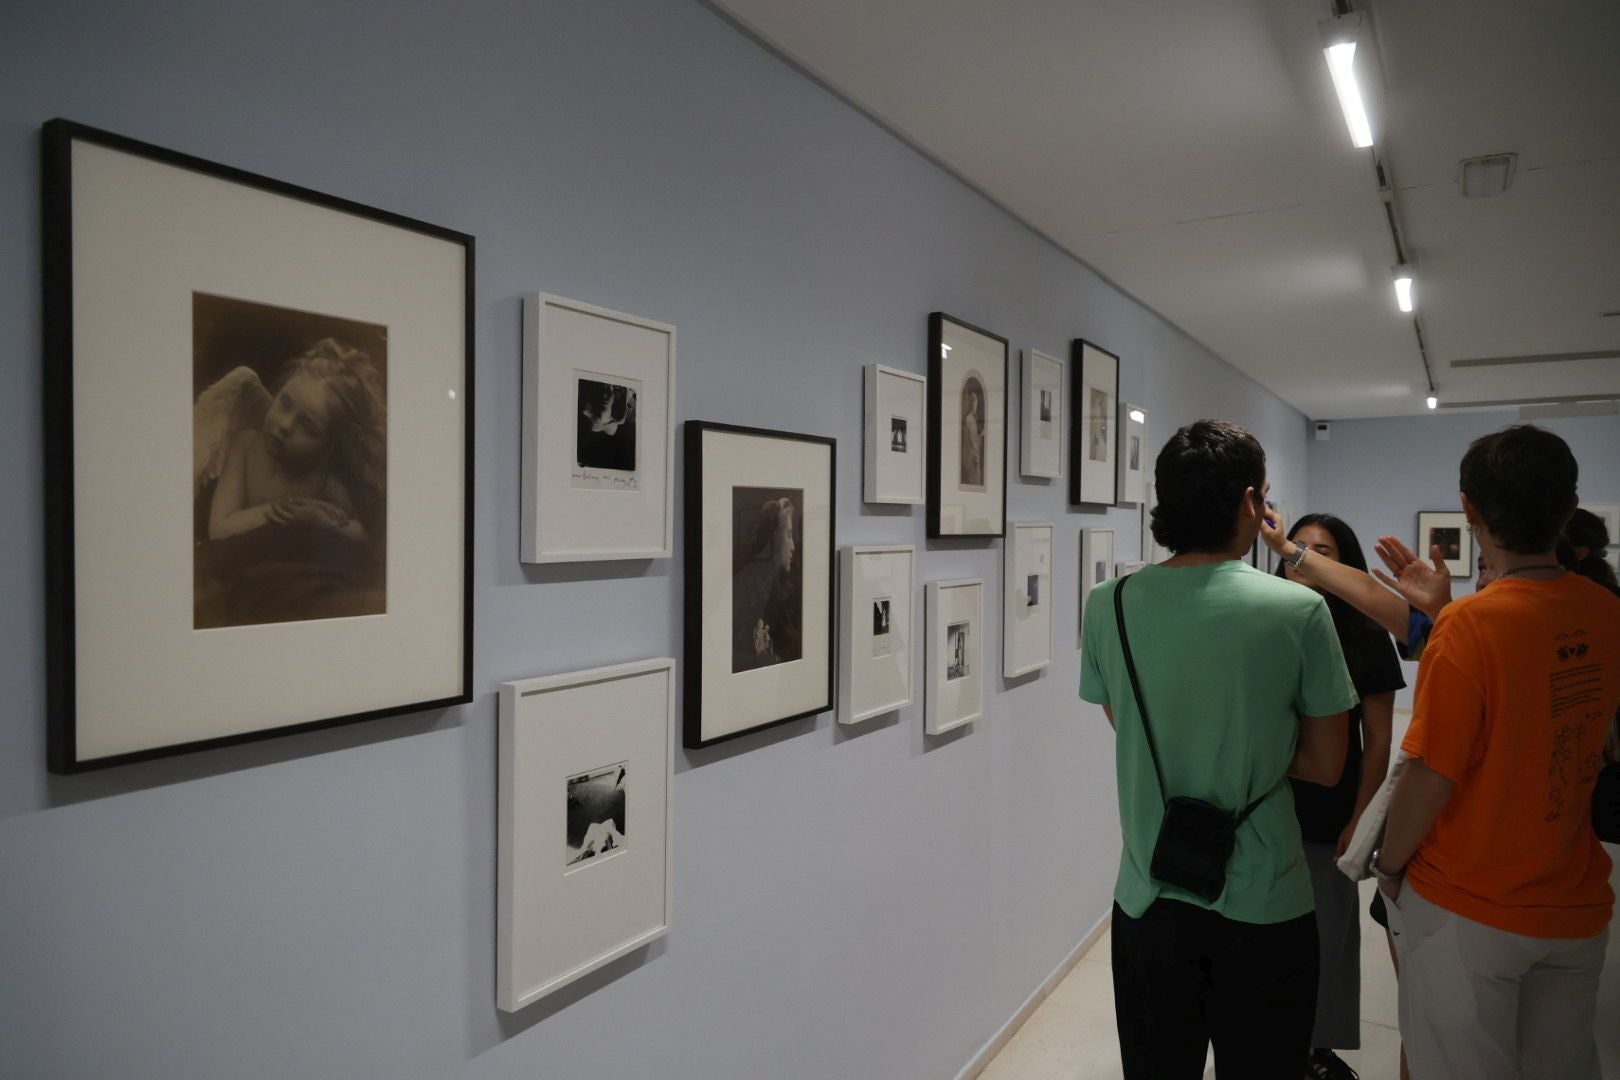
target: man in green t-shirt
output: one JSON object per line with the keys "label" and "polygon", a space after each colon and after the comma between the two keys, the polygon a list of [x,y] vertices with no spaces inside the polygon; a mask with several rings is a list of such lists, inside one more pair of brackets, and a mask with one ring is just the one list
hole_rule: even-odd
{"label": "man in green t-shirt", "polygon": [[[1136,572],[1122,597],[1128,637],[1163,774],[1162,789],[1125,662],[1113,601],[1119,580],[1102,585],[1089,596],[1083,624],[1081,698],[1101,706],[1117,730],[1116,767],[1123,846],[1115,892],[1112,941],[1117,1022],[1126,1079],[1200,1078],[1211,1042],[1220,1074],[1251,1080],[1295,1080],[1305,1074],[1314,1015],[1318,959],[1312,887],[1287,776],[1326,785],[1337,782],[1346,756],[1346,712],[1358,701],[1327,605],[1319,593],[1246,565],[1265,510],[1265,453],[1253,436],[1233,423],[1205,420],[1178,430],[1156,459],[1152,535],[1174,557]],[[1193,797],[1235,813],[1259,799],[1251,815],[1239,826],[1223,892],[1213,903],[1155,880],[1149,872],[1167,798]]]}

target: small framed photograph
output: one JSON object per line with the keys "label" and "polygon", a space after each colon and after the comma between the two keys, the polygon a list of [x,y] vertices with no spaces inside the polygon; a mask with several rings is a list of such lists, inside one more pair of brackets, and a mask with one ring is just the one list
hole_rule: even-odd
{"label": "small framed photograph", "polygon": [[1610,504],[1581,504],[1583,508],[1594,514],[1604,521],[1608,536],[1605,558],[1613,568],[1620,572],[1620,505]]}
{"label": "small framed photograph", "polygon": [[1049,665],[1052,661],[1053,615],[1052,569],[1053,565],[1054,527],[1051,523],[1020,522],[1010,523],[1004,551],[1003,675],[1010,678],[1024,675]]}
{"label": "small framed photograph", "polygon": [[1429,562],[1431,547],[1438,546],[1451,577],[1472,577],[1475,572],[1475,557],[1473,549],[1473,538],[1467,527],[1466,515],[1460,511],[1422,512],[1418,513],[1416,554],[1425,563]]}
{"label": "small framed photograph", "polygon": [[550,294],[534,293],[524,298],[523,417],[523,469],[520,558],[531,563],[668,558],[672,548],[675,327]]}
{"label": "small framed photograph", "polygon": [[828,711],[833,706],[835,439],[704,422],[688,421],[684,426],[685,474],[685,619],[684,746],[698,748],[760,728]]}
{"label": "small framed photograph", "polygon": [[1041,478],[1061,477],[1065,428],[1063,414],[1064,362],[1035,349],[1025,349],[1023,355],[1021,395],[1022,407],[1020,473],[1025,476]]}
{"label": "small framed photograph", "polygon": [[48,765],[55,772],[70,772],[471,701],[472,653],[473,239],[468,235],[62,120],[44,127],[46,477]]}
{"label": "small framed photograph", "polygon": [[936,311],[929,319],[928,442],[927,537],[998,538],[1004,535],[1006,503],[1007,403],[1008,343],[1005,339]]}
{"label": "small framed photograph", "polygon": [[1145,501],[1146,477],[1151,470],[1149,457],[1151,450],[1147,443],[1145,428],[1147,412],[1139,406],[1121,402],[1118,409],[1119,444],[1117,448],[1117,504],[1139,505]]}
{"label": "small framed photograph", "polygon": [[576,673],[504,683],[500,687],[498,794],[497,1006],[514,1012],[613,960],[664,935],[669,930],[673,878],[670,857],[675,691],[675,661],[665,658]]}
{"label": "small framed photograph", "polygon": [[866,503],[912,505],[925,503],[927,378],[921,375],[878,364],[867,364],[864,369],[864,417],[863,496]]}
{"label": "small framed photograph", "polygon": [[1083,339],[1074,339],[1071,348],[1071,435],[1069,447],[1070,465],[1070,504],[1075,504],[1113,505],[1116,501],[1118,488],[1115,427],[1117,420],[1119,357]]}
{"label": "small framed photograph", "polygon": [[910,546],[859,546],[842,548],[841,571],[842,614],[839,721],[853,725],[913,704],[914,652],[910,635],[915,626],[911,606],[914,593],[915,548]]}
{"label": "small framed photograph", "polygon": [[1152,533],[1152,514],[1155,504],[1153,483],[1149,480],[1144,483],[1144,496],[1141,505],[1141,562],[1155,564],[1170,558],[1172,553],[1158,544]]}
{"label": "small framed photograph", "polygon": [[1115,534],[1113,529],[1099,528],[1085,528],[1081,534],[1080,575],[1080,622],[1082,627],[1087,603],[1093,589],[1111,577],[1115,561]]}
{"label": "small framed photograph", "polygon": [[928,687],[925,703],[925,733],[935,736],[970,723],[982,716],[984,687],[983,652],[983,583],[979,578],[928,583],[925,591]]}

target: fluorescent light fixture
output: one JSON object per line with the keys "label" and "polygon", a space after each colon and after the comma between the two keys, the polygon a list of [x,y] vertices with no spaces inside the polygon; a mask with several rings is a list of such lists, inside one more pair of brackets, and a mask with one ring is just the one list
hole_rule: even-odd
{"label": "fluorescent light fixture", "polygon": [[1131,409],[1129,413],[1129,417],[1133,422],[1140,423],[1145,423],[1145,411],[1138,409]]}
{"label": "fluorescent light fixture", "polygon": [[1438,405],[1438,399],[1436,395],[1430,394],[1426,399],[1426,407],[1431,410],[1437,409]]}
{"label": "fluorescent light fixture", "polygon": [[1336,93],[1354,146],[1358,148],[1372,147],[1373,138],[1368,117],[1354,68],[1357,39],[1362,25],[1360,13],[1321,21],[1319,25],[1325,55]]}
{"label": "fluorescent light fixture", "polygon": [[1411,313],[1415,308],[1414,291],[1414,274],[1410,266],[1403,265],[1396,268],[1394,279],[1394,286],[1397,303],[1400,311],[1404,313]]}

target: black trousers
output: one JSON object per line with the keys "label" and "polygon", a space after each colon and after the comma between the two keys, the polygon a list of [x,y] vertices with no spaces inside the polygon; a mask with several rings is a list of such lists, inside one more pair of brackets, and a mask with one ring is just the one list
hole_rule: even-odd
{"label": "black trousers", "polygon": [[1316,923],[1312,914],[1277,924],[1246,924],[1180,901],[1159,899],[1138,920],[1128,916],[1115,904],[1111,937],[1117,1023],[1125,1080],[1200,1080],[1209,1046],[1213,1042],[1217,1075],[1226,1080],[1299,1080],[1306,1069],[1315,1010],[1319,961]]}

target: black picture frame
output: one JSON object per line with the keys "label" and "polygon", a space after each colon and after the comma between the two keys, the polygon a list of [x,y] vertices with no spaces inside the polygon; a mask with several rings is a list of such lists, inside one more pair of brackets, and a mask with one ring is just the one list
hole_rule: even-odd
{"label": "black picture frame", "polygon": [[[1074,506],[1089,505],[1114,506],[1118,497],[1117,457],[1121,451],[1118,431],[1108,432],[1109,427],[1118,428],[1119,376],[1120,356],[1087,339],[1077,337],[1071,342],[1070,373],[1069,503]],[[1106,391],[1106,398],[1102,405],[1100,433],[1094,430],[1099,412],[1088,399],[1093,393]],[[1097,448],[1104,449],[1105,457],[1095,458]]]}
{"label": "black picture frame", "polygon": [[[471,235],[57,117],[41,127],[43,326],[44,348],[43,388],[45,480],[47,767],[54,773],[70,774],[471,702],[473,661],[474,361],[475,242]],[[83,730],[79,603],[109,603],[109,597],[87,597],[77,574],[76,547],[82,523],[76,516],[77,456],[82,440],[75,415],[76,370],[83,360],[75,339],[76,305],[91,298],[75,296],[75,150],[77,146],[96,147],[304,205],[433,238],[460,249],[464,270],[453,298],[461,313],[459,380],[461,432],[454,448],[464,456],[460,472],[461,558],[452,575],[460,592],[460,638],[455,657],[440,653],[448,671],[460,664],[459,688],[424,699],[386,702],[374,707],[110,753],[86,757],[79,747]],[[159,677],[175,678],[181,673],[164,671]]]}
{"label": "black picture frame", "polygon": [[[705,421],[685,421],[682,426],[684,465],[683,540],[684,544],[683,653],[683,746],[691,750],[716,745],[751,733],[833,710],[835,687],[834,644],[837,596],[836,488],[837,443],[835,438]],[[708,468],[704,448],[705,436],[718,433],[768,440],[793,442],[826,449],[827,518],[825,525],[825,597],[812,597],[809,587],[801,584],[801,612],[825,611],[825,632],[816,643],[803,638],[802,657],[816,656],[825,667],[826,678],[818,682],[815,700],[745,726],[722,729],[717,725],[705,726],[705,617],[734,618],[734,614],[705,611],[705,585],[710,575],[734,572],[729,560],[723,569],[710,561],[706,542],[704,486]],[[810,524],[804,523],[801,553],[809,548]],[[802,574],[806,559],[800,560]]]}
{"label": "black picture frame", "polygon": [[[937,310],[929,315],[928,328],[926,537],[930,539],[958,539],[981,540],[1004,538],[1006,532],[1007,510],[1007,462],[1009,402],[1009,344],[1007,338],[943,312]],[[951,326],[987,338],[1000,346],[999,367],[993,369],[1000,381],[999,438],[985,437],[986,450],[982,465],[986,491],[992,504],[998,506],[997,529],[972,531],[947,528],[943,511],[948,491],[944,476],[944,439],[961,428],[960,417],[947,426],[943,421],[947,381],[954,385],[945,357],[946,333]],[[991,484],[999,485],[999,499],[988,490]],[[986,401],[986,419],[995,416],[990,404]],[[995,450],[1000,456],[992,462],[989,450]],[[990,388],[985,388],[987,399],[991,396]]]}

